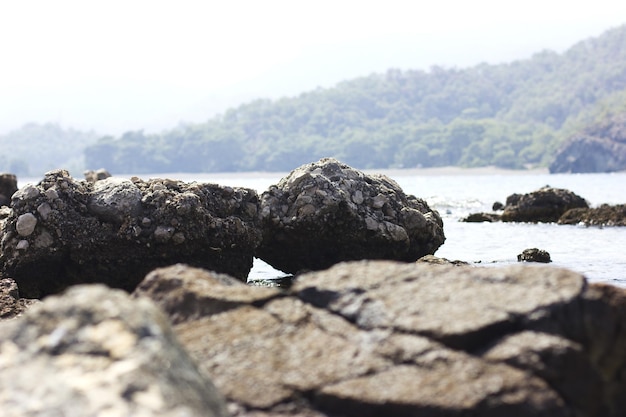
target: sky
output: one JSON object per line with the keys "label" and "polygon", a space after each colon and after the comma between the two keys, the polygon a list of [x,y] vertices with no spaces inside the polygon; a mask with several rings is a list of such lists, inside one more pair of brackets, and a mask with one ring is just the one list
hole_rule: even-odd
{"label": "sky", "polygon": [[181,122],[202,122],[230,108],[257,98],[277,98],[296,95],[319,87],[328,88],[343,80],[384,72],[390,68],[427,70],[434,65],[463,68],[485,62],[494,64],[527,58],[545,49],[562,52],[578,42],[626,23],[626,3],[613,0],[580,1],[576,0],[530,0],[510,2],[490,0],[386,1],[354,0],[311,1],[249,0],[207,1],[193,0],[54,0],[0,0],[0,135],[29,123],[57,123],[64,127],[117,135],[129,130],[161,131],[175,127]]}

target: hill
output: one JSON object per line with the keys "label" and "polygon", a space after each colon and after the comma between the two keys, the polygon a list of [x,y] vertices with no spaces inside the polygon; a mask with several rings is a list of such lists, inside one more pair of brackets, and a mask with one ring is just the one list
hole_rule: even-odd
{"label": "hill", "polygon": [[41,124],[30,123],[25,125],[21,128],[0,136],[0,147],[3,151],[0,155],[0,172],[10,172],[20,176],[39,176],[52,169],[63,168],[82,171],[84,167],[84,148],[96,142],[98,135],[93,132],[84,132],[71,129],[65,129],[55,123]]}
{"label": "hill", "polygon": [[104,137],[85,149],[85,163],[89,168],[105,167],[113,172],[145,173],[149,172],[284,171],[324,156],[333,156],[357,168],[426,167],[453,165],[472,167],[490,165],[507,168],[549,165],[564,139],[581,129],[605,102],[623,99],[626,88],[626,25],[608,31],[599,37],[582,41],[561,54],[549,51],[540,52],[528,59],[497,65],[482,64],[465,69],[433,67],[429,71],[391,69],[386,72],[343,82],[332,88],[315,90],[293,97],[276,100],[258,100],[242,105],[204,123],[181,126],[159,134],[145,134],[140,131],[128,132],[119,137]]}

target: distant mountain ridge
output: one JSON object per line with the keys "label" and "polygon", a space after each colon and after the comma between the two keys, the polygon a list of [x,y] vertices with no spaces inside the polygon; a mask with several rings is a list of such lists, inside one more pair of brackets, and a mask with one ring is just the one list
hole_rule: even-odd
{"label": "distant mountain ridge", "polygon": [[626,102],[626,25],[606,31],[603,35],[577,43],[564,53],[542,51],[525,60],[496,65],[481,64],[465,69],[433,67],[429,71],[391,69],[386,72],[342,82],[331,88],[318,89],[278,100],[257,100],[243,104],[203,123],[182,125],[160,134],[147,134],[142,131],[129,131],[118,137],[103,137],[94,142],[85,139],[84,168],[105,168],[114,173],[263,171],[288,171],[301,164],[329,156],[361,169],[455,166],[473,167],[493,165],[505,168],[545,167],[552,163],[566,139],[601,119],[607,105]]}

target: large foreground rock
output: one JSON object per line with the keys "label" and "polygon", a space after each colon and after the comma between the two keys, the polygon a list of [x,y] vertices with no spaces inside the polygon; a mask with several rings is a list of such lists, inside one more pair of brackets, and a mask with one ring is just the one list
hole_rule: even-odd
{"label": "large foreground rock", "polygon": [[64,170],[49,172],[38,185],[26,185],[13,196],[12,210],[0,224],[1,251],[0,262],[2,273],[16,281],[23,297],[36,298],[58,292],[72,284],[98,282],[130,291],[154,268],[180,262],[226,273],[244,281],[252,265],[254,251],[261,238],[258,226],[258,196],[254,190],[158,179],[151,180],[108,178],[94,183],[74,180]]}
{"label": "large foreground rock", "polygon": [[414,261],[425,255],[434,253],[445,240],[442,221],[438,213],[430,208],[425,201],[410,195],[406,195],[394,181],[383,175],[367,175],[334,159],[327,158],[298,168],[261,195],[261,223],[263,240],[257,251],[257,256],[276,268],[288,273],[296,273],[303,270],[321,270],[341,261],[364,259],[390,259],[404,261]]}
{"label": "large foreground rock", "polygon": [[514,194],[507,197],[506,204],[500,219],[506,222],[530,222],[534,223],[543,222],[557,222],[562,215],[568,210],[575,208],[588,208],[589,206],[585,199],[568,190],[555,188],[547,186],[536,191],[522,195],[518,194]]}
{"label": "large foreground rock", "polygon": [[120,290],[111,290],[99,285],[74,287],[62,296],[51,297],[33,307],[20,318],[0,324],[0,414],[5,417],[30,416],[174,416],[226,416],[224,401],[212,384],[199,370],[176,340],[166,319],[149,300],[133,300]]}
{"label": "large foreground rock", "polygon": [[363,261],[338,264],[328,270],[300,275],[290,290],[248,287],[212,274],[179,265],[153,272],[136,290],[135,297],[151,296],[176,322],[175,333],[229,401],[236,416],[529,416],[614,417],[626,415],[626,330],[626,295],[623,289],[604,285],[589,285],[581,275],[560,268],[515,266],[500,269],[401,263],[386,261]]}

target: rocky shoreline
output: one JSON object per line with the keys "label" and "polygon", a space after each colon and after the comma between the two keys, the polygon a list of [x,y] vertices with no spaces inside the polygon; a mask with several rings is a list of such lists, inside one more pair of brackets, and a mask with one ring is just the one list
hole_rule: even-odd
{"label": "rocky shoreline", "polygon": [[626,204],[609,205],[605,204],[595,208],[590,207],[585,199],[570,191],[547,186],[535,191],[525,194],[513,194],[507,197],[505,205],[496,201],[493,206],[493,212],[487,212],[473,213],[462,219],[463,222],[499,222],[556,223],[562,225],[572,225],[583,224],[587,226],[626,226]]}
{"label": "rocky shoreline", "polygon": [[[626,290],[608,285],[590,283],[581,275],[564,269],[535,265],[483,268],[432,256],[445,240],[442,218],[420,198],[405,194],[392,178],[358,171],[333,159],[324,159],[298,168],[260,195],[251,189],[159,179],[119,179],[95,172],[79,181],[60,170],[48,173],[40,183],[11,192],[10,205],[0,209],[0,406],[3,415],[276,416],[496,416],[621,416],[626,414],[626,352]],[[517,221],[550,221],[591,222],[602,217],[604,226],[623,211],[609,207],[589,208],[584,199],[566,190],[544,188],[528,195],[512,195],[494,220]],[[296,276],[287,288],[245,285],[254,256]],[[533,247],[519,255],[520,261],[549,262],[549,254]],[[9,194],[14,176],[0,182],[0,196]]]}

